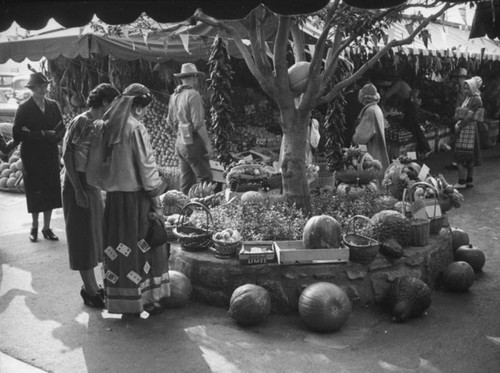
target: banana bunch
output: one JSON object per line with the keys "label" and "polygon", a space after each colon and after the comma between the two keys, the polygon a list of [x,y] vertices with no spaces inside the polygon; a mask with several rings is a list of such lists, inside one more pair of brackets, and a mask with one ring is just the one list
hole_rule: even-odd
{"label": "banana bunch", "polygon": [[207,197],[214,194],[215,192],[215,188],[217,187],[217,183],[211,182],[202,182],[200,183],[194,184],[190,189],[188,193],[188,197],[192,199],[195,198],[202,198]]}
{"label": "banana bunch", "polygon": [[193,202],[198,202],[204,205],[209,208],[212,208],[219,205],[224,201],[225,197],[225,193],[223,191],[203,197],[195,197],[190,200]]}

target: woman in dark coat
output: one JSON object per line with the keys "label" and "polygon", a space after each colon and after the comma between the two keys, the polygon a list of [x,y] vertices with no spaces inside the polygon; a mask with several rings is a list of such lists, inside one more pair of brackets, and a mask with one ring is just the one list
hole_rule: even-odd
{"label": "woman in dark coat", "polygon": [[21,157],[24,169],[23,175],[26,195],[28,212],[32,214],[32,226],[29,237],[32,242],[36,242],[38,234],[38,216],[41,211],[44,216],[44,222],[42,233],[45,238],[51,240],[59,240],[50,227],[52,210],[62,206],[61,199],[60,166],[59,159],[58,144],[63,137],[65,132],[61,112],[57,103],[45,97],[50,81],[41,73],[32,73],[27,86],[32,92],[32,97],[19,105],[14,121],[13,132],[14,140],[21,143]]}

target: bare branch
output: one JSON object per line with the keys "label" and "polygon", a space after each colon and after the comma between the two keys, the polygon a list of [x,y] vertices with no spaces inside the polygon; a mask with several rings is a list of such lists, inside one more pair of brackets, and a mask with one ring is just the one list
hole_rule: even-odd
{"label": "bare branch", "polygon": [[288,67],[287,63],[286,54],[287,47],[290,30],[290,24],[291,20],[290,16],[284,16],[280,15],[279,17],[278,28],[275,40],[274,47],[274,60],[276,75],[279,79],[289,75],[287,75],[287,71]]}
{"label": "bare branch", "polygon": [[291,25],[291,31],[293,42],[293,47],[295,62],[305,61],[305,47],[303,35],[296,22],[292,22]]}
{"label": "bare branch", "polygon": [[249,16],[249,27],[248,29],[250,41],[250,45],[255,62],[258,68],[264,75],[271,72],[271,67],[267,58],[265,40],[260,39],[260,33],[262,29],[261,24],[259,24],[258,19],[257,10],[253,10]]}

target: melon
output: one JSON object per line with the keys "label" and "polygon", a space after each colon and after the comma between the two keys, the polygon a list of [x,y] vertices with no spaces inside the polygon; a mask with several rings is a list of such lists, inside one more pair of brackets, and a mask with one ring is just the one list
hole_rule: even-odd
{"label": "melon", "polygon": [[5,188],[7,187],[7,183],[8,179],[7,177],[1,177],[0,180],[0,186],[1,188]]}
{"label": "melon", "polygon": [[239,324],[245,326],[255,325],[264,321],[269,316],[271,309],[271,298],[269,292],[263,287],[253,284],[246,284],[237,288],[233,293],[230,300],[230,306],[228,312],[235,321]]}
{"label": "melon", "polygon": [[350,316],[352,309],[352,304],[348,296],[341,288],[334,284],[326,282],[319,282],[308,286],[303,290],[299,298],[299,302],[298,306],[299,312],[301,318],[307,326],[314,330],[322,332],[332,332],[340,330],[347,321]]}
{"label": "melon", "polygon": [[341,248],[341,227],[339,222],[334,218],[328,215],[318,215],[310,218],[305,225],[303,232],[303,240],[305,249]]}
{"label": "melon", "polygon": [[244,193],[243,193],[241,197],[241,202],[243,203],[247,202],[254,203],[264,202],[264,198],[263,194],[257,191],[248,191]]}
{"label": "melon", "polygon": [[6,169],[4,169],[1,173],[0,177],[6,177],[8,178],[11,172],[12,171],[8,168]]}
{"label": "melon", "polygon": [[2,171],[6,169],[10,169],[10,164],[6,162],[2,163],[0,165],[0,171]]}
{"label": "melon", "polygon": [[16,163],[12,163],[9,168],[11,172],[14,172],[18,170],[17,165]]}
{"label": "melon", "polygon": [[309,71],[310,63],[305,61],[301,61],[294,64],[288,70],[290,85],[291,90],[298,94],[305,92],[307,86],[309,75]]}
{"label": "melon", "polygon": [[16,165],[17,169],[22,171],[23,169],[23,165],[22,160],[18,160],[16,163]]}
{"label": "melon", "polygon": [[16,178],[12,177],[8,179],[6,185],[7,188],[15,188]]}
{"label": "melon", "polygon": [[442,278],[444,286],[447,290],[455,292],[464,292],[468,290],[472,285],[474,281],[474,271],[471,265],[463,261],[455,261],[447,266],[442,275]]}
{"label": "melon", "polygon": [[16,155],[12,155],[9,159],[9,164],[15,163],[16,162],[19,160],[19,156]]}
{"label": "melon", "polygon": [[185,275],[178,271],[170,270],[168,271],[170,282],[170,296],[163,299],[163,305],[167,308],[178,308],[183,307],[187,305],[191,297],[192,291],[192,287],[190,279]]}

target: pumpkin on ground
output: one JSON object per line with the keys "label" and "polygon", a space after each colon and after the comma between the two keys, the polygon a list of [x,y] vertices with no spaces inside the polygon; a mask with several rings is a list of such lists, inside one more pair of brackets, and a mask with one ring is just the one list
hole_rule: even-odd
{"label": "pumpkin on ground", "polygon": [[261,193],[257,191],[248,191],[244,193],[243,193],[241,197],[241,202],[244,203],[260,203],[264,202],[264,195]]}
{"label": "pumpkin on ground", "polygon": [[167,308],[178,308],[186,306],[189,301],[191,297],[192,291],[192,287],[190,279],[185,275],[179,271],[169,270],[168,272],[170,280],[170,296],[164,299],[162,304]]}
{"label": "pumpkin on ground", "polygon": [[452,245],[453,252],[455,252],[460,246],[467,245],[471,242],[470,241],[468,234],[463,230],[459,228],[455,227],[451,227],[451,231]]}
{"label": "pumpkin on ground", "polygon": [[464,292],[468,290],[472,285],[474,281],[474,271],[472,267],[467,263],[463,261],[457,261],[448,265],[446,269],[444,270],[442,278],[444,287],[449,291],[458,292]]}
{"label": "pumpkin on ground", "polygon": [[348,296],[341,288],[334,284],[326,282],[320,282],[310,285],[304,289],[300,295],[298,307],[301,318],[307,326],[316,331],[323,332],[332,332],[340,330],[347,321],[350,316],[352,309],[352,304]]}
{"label": "pumpkin on ground", "polygon": [[310,218],[305,225],[303,232],[304,249],[340,248],[341,242],[341,225],[336,219],[328,215],[318,215]]}
{"label": "pumpkin on ground", "polygon": [[411,276],[403,276],[396,279],[391,285],[389,289],[388,300],[394,320],[401,322],[406,321],[407,319],[420,316],[431,304],[431,291],[428,285],[418,278]]}
{"label": "pumpkin on ground", "polygon": [[269,292],[262,287],[254,284],[246,284],[236,288],[230,299],[230,304],[228,312],[237,323],[244,326],[249,326],[258,324],[265,320],[269,315],[271,311],[271,298]]}
{"label": "pumpkin on ground", "polygon": [[455,251],[454,256],[455,261],[463,261],[467,263],[472,267],[475,272],[481,271],[484,265],[486,260],[485,255],[483,251],[477,247],[471,244],[467,245],[462,245]]}

